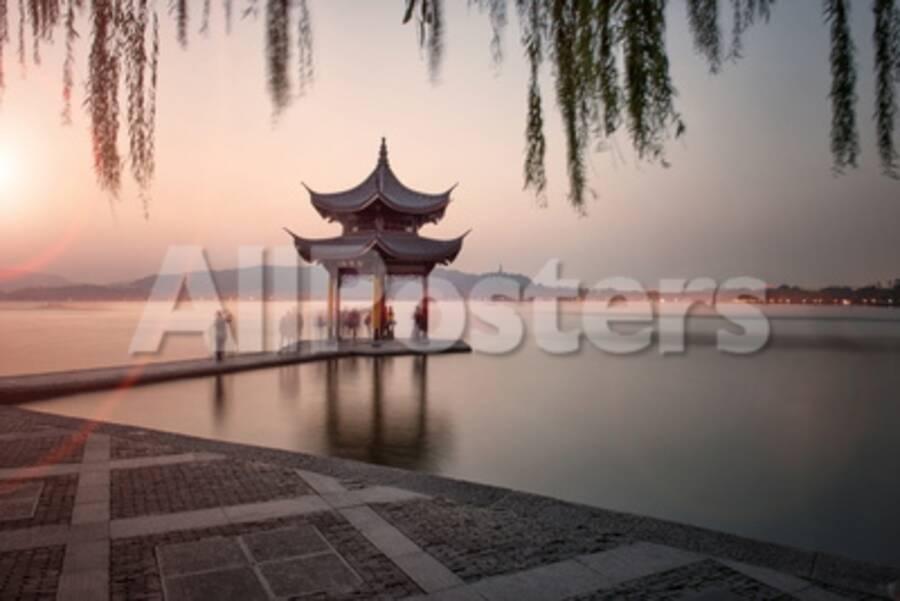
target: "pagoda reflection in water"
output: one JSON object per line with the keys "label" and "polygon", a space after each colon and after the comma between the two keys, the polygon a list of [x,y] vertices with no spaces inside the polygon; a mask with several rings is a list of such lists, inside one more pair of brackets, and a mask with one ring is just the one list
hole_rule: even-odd
{"label": "pagoda reflection in water", "polygon": [[[301,419],[294,449],[313,453],[418,470],[433,470],[450,449],[451,435],[448,422],[429,410],[428,356],[420,355],[408,357],[353,357],[282,367],[272,371],[277,378],[277,395],[288,420],[292,414]],[[211,411],[215,422],[225,432],[234,427],[242,412],[235,405],[242,404],[247,392],[236,391],[234,375],[210,378]]]}

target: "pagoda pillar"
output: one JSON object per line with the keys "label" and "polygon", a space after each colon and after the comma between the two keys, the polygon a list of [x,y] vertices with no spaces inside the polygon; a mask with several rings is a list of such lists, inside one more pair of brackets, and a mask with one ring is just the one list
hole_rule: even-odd
{"label": "pagoda pillar", "polygon": [[326,338],[332,341],[335,337],[335,329],[336,280],[337,278],[336,273],[329,269],[329,276],[327,294],[326,321]]}
{"label": "pagoda pillar", "polygon": [[373,299],[371,324],[372,322],[373,339],[378,340],[382,339],[385,314],[384,297],[385,276],[383,271],[377,270],[373,276]]}
{"label": "pagoda pillar", "polygon": [[341,276],[340,269],[337,269],[335,278],[334,307],[335,340],[341,340],[341,307],[340,309],[341,301],[340,295],[341,285]]}
{"label": "pagoda pillar", "polygon": [[429,321],[429,310],[428,293],[429,289],[428,284],[428,275],[427,273],[423,275],[422,284],[422,311],[423,321],[422,334],[425,339],[428,339]]}

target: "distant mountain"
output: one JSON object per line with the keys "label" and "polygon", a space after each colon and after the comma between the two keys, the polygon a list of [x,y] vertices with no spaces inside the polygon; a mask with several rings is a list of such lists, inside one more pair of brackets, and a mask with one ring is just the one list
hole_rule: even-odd
{"label": "distant mountain", "polygon": [[40,288],[59,287],[71,284],[67,279],[57,275],[6,268],[0,268],[0,292],[9,292],[15,290],[30,288]]}
{"label": "distant mountain", "polygon": [[[29,301],[52,302],[81,301],[141,301],[149,298],[155,287],[162,298],[169,298],[180,292],[185,276],[181,274],[143,277],[132,281],[106,285],[74,284],[59,276],[30,272],[26,273],[0,269],[0,301]],[[325,299],[328,275],[323,268],[315,266],[288,267],[284,266],[259,266],[250,268],[213,271],[212,276],[216,294],[223,299],[238,299],[239,283],[243,278],[249,284],[243,292],[245,298],[294,299],[296,291],[288,284],[286,289],[278,289],[296,275],[300,298]],[[900,307],[900,279],[858,288],[834,285],[818,290],[809,290],[796,286],[784,285],[768,288],[765,302],[796,304],[844,304]],[[553,288],[535,284],[525,275],[499,271],[476,274],[451,269],[437,268],[432,275],[448,282],[464,297],[469,298],[474,287],[485,278],[500,276],[514,280],[519,284],[522,298],[558,296],[573,298],[578,295],[578,290]],[[392,299],[417,300],[421,292],[418,282],[409,277],[392,280],[388,294]],[[353,278],[346,279],[340,295],[347,300],[367,300],[371,298],[371,287],[363,276],[364,285],[357,285]],[[436,298],[444,297],[439,286],[431,285],[430,294]],[[203,274],[191,273],[186,276],[198,283]],[[659,292],[649,291],[651,298],[659,298]],[[416,282],[411,286],[403,288],[410,281]]]}
{"label": "distant mountain", "polygon": [[[179,292],[185,277],[181,274],[145,276],[134,281],[103,285],[71,284],[60,278],[63,284],[57,286],[40,284],[0,290],[0,300],[15,301],[90,301],[147,300],[155,288],[161,297],[169,298]],[[279,266],[259,267],[213,271],[212,276],[216,294],[221,298],[238,298],[240,280],[245,280],[247,284],[242,292],[245,297],[283,299],[295,297],[292,289],[278,289],[289,285],[295,273],[301,297],[320,299],[325,298],[327,287],[327,273],[320,267],[303,266],[298,268]],[[525,275],[503,272],[473,274],[455,270],[436,268],[432,276],[448,281],[461,295],[468,297],[474,286],[484,278],[498,275],[518,281],[523,293],[533,282]],[[388,294],[393,298],[416,299],[420,293],[417,283],[404,291],[404,285],[413,280],[405,278],[394,279]],[[342,299],[362,300],[370,298],[371,288],[365,285],[356,286],[353,278],[348,278],[342,289]],[[533,286],[532,295],[541,296],[552,290],[543,286]],[[194,283],[202,283],[202,273],[189,273],[186,277]],[[437,297],[442,296],[440,289],[432,288],[429,293]]]}

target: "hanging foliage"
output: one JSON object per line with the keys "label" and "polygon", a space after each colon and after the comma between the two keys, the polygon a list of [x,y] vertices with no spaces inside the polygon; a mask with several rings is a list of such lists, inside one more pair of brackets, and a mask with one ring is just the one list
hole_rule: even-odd
{"label": "hanging foliage", "polygon": [[[90,23],[89,49],[84,102],[90,122],[93,163],[99,186],[115,197],[121,190],[123,169],[128,169],[147,211],[147,203],[155,169],[155,140],[156,105],[160,44],[158,11],[154,0],[18,0],[17,59],[24,74],[27,64],[29,42],[31,61],[37,65],[41,59],[41,44],[53,41],[53,34],[60,26],[64,29],[65,56],[62,68],[62,121],[71,124],[76,46],[80,38],[77,28],[78,18],[85,16]],[[299,62],[298,78],[300,94],[311,83],[313,74],[312,31],[311,17],[305,0],[269,0],[267,7],[267,41],[270,93],[275,110],[282,110],[291,100],[288,67],[290,54],[288,34],[292,10],[296,7]],[[183,47],[188,45],[189,17],[188,0],[167,0],[169,13],[175,21],[177,43]],[[0,95],[6,85],[4,51],[10,39],[8,0],[0,0]],[[203,0],[201,31],[207,32],[212,8],[211,0]],[[223,11],[226,29],[230,29],[233,7],[232,0],[223,0]],[[120,129],[125,129],[128,151],[123,154],[119,147]],[[248,0],[248,11],[254,8],[255,0]]]}
{"label": "hanging foliage", "polygon": [[[565,137],[570,203],[581,212],[588,191],[585,173],[588,152],[620,129],[626,131],[638,158],[667,165],[666,143],[684,134],[686,125],[676,106],[677,92],[671,77],[666,44],[667,0],[514,0],[522,33],[520,40],[529,68],[526,96],[524,184],[543,201],[546,188],[546,113],[540,73],[548,62]],[[157,2],[166,2],[180,47],[189,46],[190,0],[16,0],[15,42],[13,42],[11,0],[0,0],[0,99],[9,79],[4,62],[6,46],[15,43],[19,67],[24,74],[29,60],[40,65],[42,44],[52,41],[55,30],[64,29],[65,58],[62,69],[62,120],[70,123],[79,19],[86,18],[89,28],[85,107],[89,116],[95,170],[101,187],[116,195],[121,187],[124,161],[145,202],[154,172],[154,139],[160,39]],[[275,115],[286,109],[293,98],[302,95],[313,80],[313,23],[305,0],[244,0],[242,15],[254,17],[264,10],[266,83]],[[860,154],[857,115],[856,49],[850,31],[850,0],[823,0],[823,12],[830,36],[831,152],[836,173],[857,166]],[[775,0],[686,0],[684,7],[695,50],[715,73],[744,53],[743,37],[750,27],[771,18]],[[897,87],[900,82],[900,12],[897,0],[871,0],[874,19],[873,35],[875,88],[874,116],[878,154],[884,174],[898,178],[896,143]],[[443,0],[406,0],[401,21],[415,24],[432,80],[439,79],[446,34]],[[491,26],[490,54],[495,63],[503,60],[502,35],[508,23],[508,0],[469,0],[469,5],[486,14]],[[201,33],[209,32],[213,1],[203,0],[198,6]],[[221,7],[226,32],[232,30],[233,0],[223,0]],[[124,155],[118,147],[121,123],[127,135],[128,150]],[[730,41],[723,41],[723,31],[730,31]],[[120,85],[126,95],[120,104]]]}
{"label": "hanging foliage", "polygon": [[891,178],[898,179],[897,162],[897,153],[893,135],[897,110],[896,83],[900,78],[900,14],[894,0],[874,0],[873,9],[875,23],[874,28],[873,41],[875,52],[875,105],[874,109],[878,150],[883,172]]}
{"label": "hanging foliage", "polygon": [[73,73],[74,65],[74,53],[75,41],[78,36],[75,26],[75,0],[67,0],[67,6],[65,26],[66,30],[65,51],[66,53],[63,68],[63,90],[62,95],[63,99],[62,120],[64,124],[71,124],[71,103],[72,89],[74,82],[74,77]]}
{"label": "hanging foliage", "polygon": [[3,90],[5,86],[4,71],[4,49],[6,44],[9,40],[8,21],[8,11],[7,0],[0,0],[0,101],[2,101]]}
{"label": "hanging foliage", "polygon": [[859,151],[859,143],[856,122],[856,80],[855,49],[850,33],[848,12],[849,8],[846,0],[825,0],[825,16],[830,26],[831,40],[830,60],[832,79],[830,95],[832,110],[831,150],[833,155],[835,172],[840,173],[848,166],[856,168]]}
{"label": "hanging foliage", "polygon": [[288,74],[290,47],[290,39],[288,23],[289,0],[267,0],[266,13],[266,49],[268,61],[268,72],[269,92],[277,115],[288,105],[290,97],[290,82]]}

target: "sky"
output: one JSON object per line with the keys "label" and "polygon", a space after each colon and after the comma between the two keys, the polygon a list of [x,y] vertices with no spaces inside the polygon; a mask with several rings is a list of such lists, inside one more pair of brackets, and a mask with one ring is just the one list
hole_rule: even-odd
{"label": "sky", "polygon": [[454,268],[477,272],[503,269],[535,276],[550,258],[561,260],[564,276],[591,283],[610,276],[628,276],[654,288],[661,278],[754,276],[768,282],[820,286],[836,283],[864,284],[900,276],[900,183],[880,176],[872,119],[872,21],[868,3],[853,3],[853,29],[859,52],[859,116],[862,154],[860,169],[836,178],[831,172],[828,37],[818,0],[777,3],[771,21],[746,33],[744,58],[714,76],[693,49],[682,2],[669,3],[667,42],[679,109],[687,124],[687,136],[668,145],[669,168],[636,161],[624,130],[589,157],[588,182],[596,194],[581,216],[569,206],[561,121],[554,102],[549,64],[543,74],[547,134],[548,206],[542,208],[522,184],[527,77],[513,5],[503,39],[504,59],[498,66],[491,59],[489,18],[460,0],[447,1],[444,62],[438,83],[432,82],[413,27],[401,25],[404,1],[310,0],[314,38],[315,80],[311,89],[275,120],[267,94],[262,18],[240,20],[227,36],[218,14],[207,38],[194,33],[187,51],[180,48],[163,0],[157,0],[162,17],[155,176],[147,220],[133,184],[126,185],[119,200],[112,200],[96,185],[83,95],[88,35],[78,41],[73,125],[61,126],[62,42],[44,50],[40,67],[29,63],[24,78],[11,46],[6,48],[7,85],[0,108],[0,268],[28,267],[83,282],[117,282],[156,273],[170,245],[193,244],[206,248],[212,268],[235,267],[240,245],[280,246],[289,242],[282,226],[314,238],[338,233],[315,213],[300,182],[320,191],[345,189],[356,184],[374,168],[381,136],[387,136],[391,165],[405,184],[426,191],[441,191],[458,182],[444,221],[422,229],[423,235],[450,239],[472,228]]}

